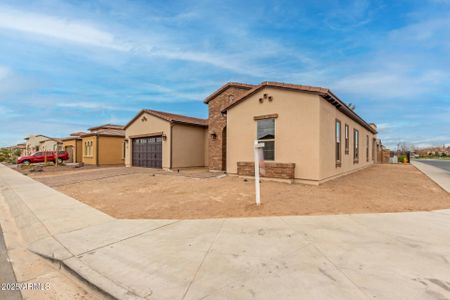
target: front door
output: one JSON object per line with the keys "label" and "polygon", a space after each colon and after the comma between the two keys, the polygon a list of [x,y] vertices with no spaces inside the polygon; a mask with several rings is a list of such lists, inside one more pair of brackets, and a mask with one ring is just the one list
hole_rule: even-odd
{"label": "front door", "polygon": [[161,135],[156,137],[152,137],[138,138],[132,139],[132,166],[155,168],[162,168],[162,139]]}

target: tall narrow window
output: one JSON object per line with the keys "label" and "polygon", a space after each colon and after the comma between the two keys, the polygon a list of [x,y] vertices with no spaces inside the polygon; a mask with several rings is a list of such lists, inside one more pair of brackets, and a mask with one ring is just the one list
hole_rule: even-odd
{"label": "tall narrow window", "polygon": [[263,154],[264,152],[264,160],[275,160],[275,118],[265,119],[257,120],[257,141],[264,143]]}
{"label": "tall narrow window", "polygon": [[366,162],[370,161],[369,160],[369,137],[370,136],[366,135]]}
{"label": "tall narrow window", "polygon": [[374,161],[375,155],[376,140],[374,139],[372,139],[372,147],[371,156],[371,160]]}
{"label": "tall narrow window", "polygon": [[353,148],[354,152],[353,155],[354,163],[358,163],[359,161],[359,131],[356,129],[354,129],[354,143]]}
{"label": "tall narrow window", "polygon": [[335,125],[335,143],[336,167],[340,167],[341,165],[341,122],[338,120],[336,120]]}
{"label": "tall narrow window", "polygon": [[349,153],[349,128],[348,124],[345,124],[345,154],[348,155]]}
{"label": "tall narrow window", "polygon": [[86,142],[85,143],[85,156],[89,156],[88,157],[92,156],[92,146],[93,142],[92,141],[88,141]]}

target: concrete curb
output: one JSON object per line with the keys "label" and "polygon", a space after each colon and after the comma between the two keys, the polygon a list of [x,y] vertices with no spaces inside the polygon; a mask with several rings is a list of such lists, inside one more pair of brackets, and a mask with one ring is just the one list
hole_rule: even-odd
{"label": "concrete curb", "polygon": [[450,194],[450,172],[448,172],[442,169],[420,162],[413,160],[412,159],[411,164],[414,166],[421,172],[428,177],[438,185],[445,191]]}

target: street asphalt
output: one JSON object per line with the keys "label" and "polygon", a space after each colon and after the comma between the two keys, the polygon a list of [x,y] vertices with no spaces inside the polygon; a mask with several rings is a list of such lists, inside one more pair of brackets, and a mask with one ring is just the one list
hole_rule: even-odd
{"label": "street asphalt", "polygon": [[16,280],[14,272],[10,262],[8,260],[7,252],[2,229],[0,224],[0,299],[5,300],[13,300],[22,299],[20,291],[12,291],[8,290],[7,283],[12,284],[16,282]]}
{"label": "street asphalt", "polygon": [[420,159],[422,160],[417,160],[419,161],[426,164],[431,165],[436,167],[447,171],[450,172],[450,160],[438,160],[424,159]]}

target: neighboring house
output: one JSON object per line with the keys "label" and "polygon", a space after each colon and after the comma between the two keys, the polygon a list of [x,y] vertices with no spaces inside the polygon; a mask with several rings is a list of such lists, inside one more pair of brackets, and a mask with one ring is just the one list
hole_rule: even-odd
{"label": "neighboring house", "polygon": [[254,176],[253,149],[255,140],[264,143],[265,166],[266,176],[300,182],[316,184],[373,164],[377,159],[378,143],[375,124],[369,124],[329,90],[324,88],[271,82],[264,82],[258,85],[231,82],[226,84],[205,99],[208,109],[208,120],[150,110],[143,110],[125,127],[126,137],[125,153],[127,166],[141,166],[171,169],[185,167],[207,166],[212,171],[225,171],[230,174]]}
{"label": "neighboring house", "polygon": [[82,151],[83,149],[82,144],[82,140],[81,135],[86,133],[82,132],[74,132],[76,133],[71,133],[70,136],[62,139],[63,143],[63,147],[65,151],[67,151],[69,155],[69,159],[67,162],[71,163],[72,162],[78,163],[82,162]]}
{"label": "neighboring house", "polygon": [[19,156],[23,156],[26,148],[26,145],[23,143],[22,143],[14,146],[12,146],[1,148],[2,149],[6,149],[10,151],[15,154],[19,154]]}
{"label": "neighboring house", "polygon": [[16,150],[19,150],[20,151],[20,155],[23,156],[26,150],[26,145],[25,143],[21,143],[16,145]]}
{"label": "neighboring house", "polygon": [[207,120],[169,113],[152,110],[141,110],[125,127],[125,138],[126,143],[125,162],[126,166],[134,166],[160,168],[168,169],[190,167],[204,167],[207,163]]}
{"label": "neighboring house", "polygon": [[47,139],[40,141],[39,151],[52,151],[61,150],[62,142],[62,140],[55,138],[47,138]]}
{"label": "neighboring house", "polygon": [[40,150],[41,142],[42,141],[49,139],[49,137],[42,135],[31,135],[25,138],[25,146],[24,155],[30,155]]}
{"label": "neighboring house", "polygon": [[125,151],[124,152],[125,145],[124,140],[125,134],[124,127],[120,125],[106,124],[100,126],[89,128],[89,132],[80,135],[82,144],[82,162],[89,165],[124,165]]}

